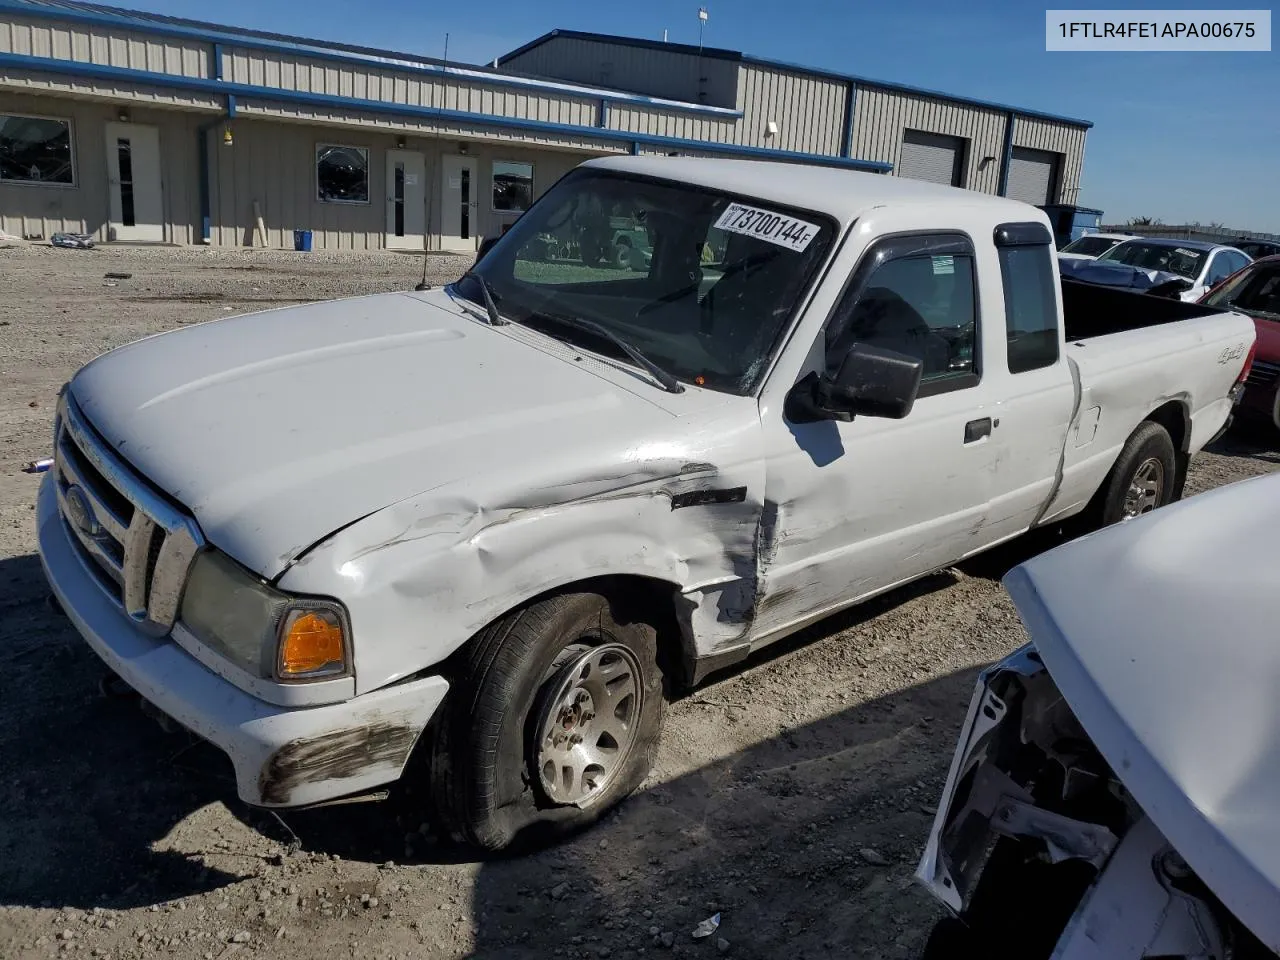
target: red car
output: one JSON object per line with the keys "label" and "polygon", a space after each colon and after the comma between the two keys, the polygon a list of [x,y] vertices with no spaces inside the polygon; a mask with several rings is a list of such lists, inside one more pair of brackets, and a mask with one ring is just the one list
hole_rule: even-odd
{"label": "red car", "polygon": [[1237,411],[1241,414],[1265,419],[1280,430],[1280,254],[1256,260],[1221,282],[1199,300],[1203,304],[1232,310],[1253,317],[1256,330],[1256,340],[1252,366],[1246,381],[1245,392]]}

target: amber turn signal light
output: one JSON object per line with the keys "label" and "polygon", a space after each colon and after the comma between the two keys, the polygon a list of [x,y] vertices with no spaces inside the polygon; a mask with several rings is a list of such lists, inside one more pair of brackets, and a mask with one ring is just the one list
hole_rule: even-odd
{"label": "amber turn signal light", "polygon": [[280,636],[279,673],[282,679],[341,673],[345,668],[345,641],[342,622],[335,612],[325,609],[301,609],[291,611],[282,626]]}

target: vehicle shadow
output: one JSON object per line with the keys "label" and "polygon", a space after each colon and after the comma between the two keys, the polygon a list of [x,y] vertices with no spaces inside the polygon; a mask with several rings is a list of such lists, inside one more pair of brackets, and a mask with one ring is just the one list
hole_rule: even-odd
{"label": "vehicle shadow", "polygon": [[[939,911],[912,879],[945,777],[952,750],[976,677],[976,670],[965,670],[891,693],[736,749],[710,764],[657,779],[589,831],[550,850],[482,863],[475,882],[471,922],[475,957],[639,957],[648,953],[755,958],[906,957],[917,955]],[[728,745],[737,739],[735,715],[748,705],[731,705],[697,717]],[[692,936],[696,925],[717,913],[721,922],[705,941]]]}
{"label": "vehicle shadow", "polygon": [[1206,452],[1227,457],[1253,459],[1272,464],[1280,464],[1280,436],[1272,424],[1252,419],[1241,418],[1236,420],[1230,429],[1221,437],[1205,448]]}
{"label": "vehicle shadow", "polygon": [[[230,766],[216,750],[191,738],[170,736],[137,708],[136,700],[106,699],[97,688],[106,671],[67,621],[46,606],[47,587],[36,556],[0,559],[0,668],[5,679],[0,708],[0,905],[124,909],[215,889],[250,875],[257,858],[244,855],[245,871],[210,869],[199,858],[167,849],[175,827],[208,804],[235,800]],[[226,849],[222,860],[236,860],[235,854]]]}

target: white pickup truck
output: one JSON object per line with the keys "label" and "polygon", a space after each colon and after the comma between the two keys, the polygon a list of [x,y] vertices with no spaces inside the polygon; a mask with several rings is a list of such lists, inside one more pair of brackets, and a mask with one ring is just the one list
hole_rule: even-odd
{"label": "white pickup truck", "polygon": [[[1244,315],[1059,280],[1048,218],[1031,205],[903,179],[805,166],[683,158],[612,158],[587,162],[552,187],[460,281],[443,289],[363,297],[218,320],[136,342],[91,361],[62,389],[55,428],[56,461],[38,495],[39,550],[56,599],[97,654],[138,694],[231,757],[243,801],[276,809],[379,796],[403,775],[425,779],[434,820],[467,843],[491,849],[584,826],[643,782],[661,737],[665,696],[823,617],[1048,523],[1078,514],[1105,525],[1179,498],[1189,457],[1225,428],[1250,361],[1255,325]],[[645,232],[654,253],[645,271],[574,258],[575,245],[621,217]]]}

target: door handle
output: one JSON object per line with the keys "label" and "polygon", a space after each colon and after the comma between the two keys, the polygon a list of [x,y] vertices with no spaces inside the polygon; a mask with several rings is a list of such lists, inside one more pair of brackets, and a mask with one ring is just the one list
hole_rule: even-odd
{"label": "door handle", "polygon": [[990,435],[992,430],[992,419],[988,417],[969,421],[965,426],[964,443],[968,444],[974,442]]}

